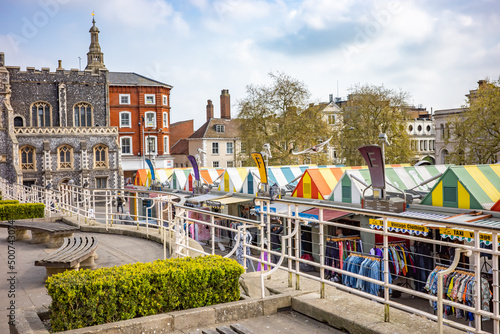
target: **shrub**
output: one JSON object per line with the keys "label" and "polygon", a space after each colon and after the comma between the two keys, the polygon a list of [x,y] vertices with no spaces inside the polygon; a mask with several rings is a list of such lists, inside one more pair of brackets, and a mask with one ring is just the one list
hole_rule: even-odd
{"label": "shrub", "polygon": [[11,220],[27,219],[34,218],[43,218],[45,215],[45,205],[41,203],[28,203],[26,204],[8,204],[0,205],[0,221]]}
{"label": "shrub", "polygon": [[218,256],[207,256],[203,257],[161,260],[150,263],[138,263],[94,270],[67,271],[50,277],[45,284],[52,299],[50,310],[51,325],[54,331],[68,330],[156,314],[234,301],[240,299],[239,277],[245,271],[236,261]]}
{"label": "shrub", "polygon": [[11,204],[17,204],[20,202],[17,200],[1,200],[1,197],[0,199],[0,205]]}

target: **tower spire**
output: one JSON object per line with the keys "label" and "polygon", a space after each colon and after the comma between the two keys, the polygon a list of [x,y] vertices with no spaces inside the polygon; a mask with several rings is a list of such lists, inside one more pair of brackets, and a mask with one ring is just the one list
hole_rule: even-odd
{"label": "tower spire", "polygon": [[92,14],[92,22],[93,24],[89,31],[91,38],[91,43],[89,47],[89,51],[87,54],[87,64],[86,69],[89,69],[97,73],[100,68],[105,69],[103,58],[103,54],[100,47],[98,39],[99,31],[95,24],[94,11]]}

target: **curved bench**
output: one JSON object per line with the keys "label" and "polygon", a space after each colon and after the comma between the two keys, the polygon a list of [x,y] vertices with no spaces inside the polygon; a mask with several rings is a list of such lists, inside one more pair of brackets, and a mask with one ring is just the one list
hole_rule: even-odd
{"label": "curved bench", "polygon": [[65,238],[63,245],[48,256],[41,260],[35,261],[35,266],[46,266],[46,278],[50,277],[51,275],[69,270],[77,270],[80,268],[94,269],[96,266],[94,260],[97,256],[95,252],[98,246],[98,241],[96,237],[92,236],[79,236],[77,237]]}
{"label": "curved bench", "polygon": [[27,232],[29,229],[31,232],[31,243],[35,244],[40,243],[48,243],[48,248],[56,248],[61,246],[65,237],[72,237],[74,232],[79,230],[80,228],[60,223],[39,222],[27,221],[14,221],[12,225],[8,222],[4,221],[0,223],[0,227],[6,228],[13,227],[15,228],[15,235],[16,241],[25,240],[30,238]]}

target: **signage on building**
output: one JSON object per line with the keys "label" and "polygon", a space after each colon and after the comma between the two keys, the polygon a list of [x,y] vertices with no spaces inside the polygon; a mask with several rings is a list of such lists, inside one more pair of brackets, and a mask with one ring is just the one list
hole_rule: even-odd
{"label": "signage on building", "polygon": [[358,149],[365,160],[368,166],[370,174],[372,184],[373,188],[385,189],[385,170],[383,157],[382,153],[382,149],[377,145],[368,145],[358,148]]}
{"label": "signage on building", "polygon": [[402,200],[397,201],[389,200],[372,200],[364,199],[362,202],[362,206],[364,209],[368,209],[380,211],[389,212],[399,213],[405,211],[405,206],[406,208],[405,202]]}

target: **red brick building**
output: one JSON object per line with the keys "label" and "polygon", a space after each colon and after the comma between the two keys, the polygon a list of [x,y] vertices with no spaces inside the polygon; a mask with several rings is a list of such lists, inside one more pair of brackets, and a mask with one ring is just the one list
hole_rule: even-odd
{"label": "red brick building", "polygon": [[168,168],[173,167],[173,158],[170,154],[170,91],[173,86],[133,73],[109,72],[109,81],[110,125],[119,127],[119,139],[121,154],[122,168],[124,172],[125,182],[139,169],[147,167],[144,159],[150,159],[154,164],[156,168]]}

